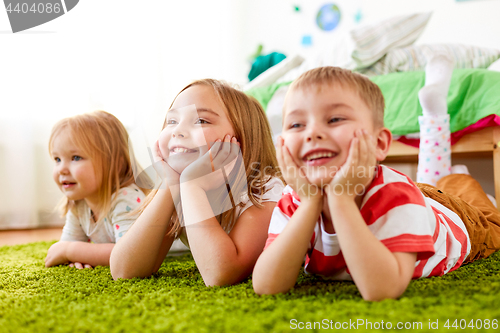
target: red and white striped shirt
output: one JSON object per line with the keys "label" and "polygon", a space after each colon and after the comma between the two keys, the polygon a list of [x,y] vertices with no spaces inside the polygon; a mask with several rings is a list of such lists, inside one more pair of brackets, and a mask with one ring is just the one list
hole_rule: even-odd
{"label": "red and white striped shirt", "polygon": [[[417,252],[417,260],[413,278],[443,275],[458,268],[469,254],[471,246],[469,237],[464,224],[457,214],[432,199],[425,197],[414,183],[405,175],[385,166],[379,166],[375,178],[367,189],[362,200],[360,212],[371,232],[392,252]],[[340,249],[337,234],[329,234],[325,231],[322,216],[320,215],[310,242],[306,258],[305,269],[306,273],[317,274],[334,279],[350,280],[351,277]],[[283,191],[282,197],[274,210],[270,224],[266,248],[283,231],[291,217],[300,204],[299,196],[288,186]]]}

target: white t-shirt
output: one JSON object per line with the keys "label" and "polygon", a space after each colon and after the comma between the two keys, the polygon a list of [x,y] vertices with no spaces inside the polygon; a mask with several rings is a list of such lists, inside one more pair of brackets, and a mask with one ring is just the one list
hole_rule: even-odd
{"label": "white t-shirt", "polygon": [[73,211],[68,211],[65,223],[60,241],[78,241],[98,243],[116,243],[128,230],[136,220],[128,215],[129,212],[139,207],[146,196],[137,185],[133,184],[123,188],[113,194],[112,201],[117,196],[116,200],[112,202],[112,206],[108,214],[100,217],[99,221],[95,222],[91,215],[91,210],[84,200],[77,201]]}
{"label": "white t-shirt", "polygon": [[[277,177],[273,177],[266,183],[264,191],[265,192],[262,196],[262,202],[277,202],[281,199],[282,192],[285,186],[281,180]],[[237,205],[235,209],[235,221],[249,208],[253,206],[253,204],[246,192],[241,196],[241,200],[240,202],[244,204],[243,206]],[[185,227],[181,228],[180,239],[185,245],[189,247]],[[225,232],[229,233],[230,229]]]}

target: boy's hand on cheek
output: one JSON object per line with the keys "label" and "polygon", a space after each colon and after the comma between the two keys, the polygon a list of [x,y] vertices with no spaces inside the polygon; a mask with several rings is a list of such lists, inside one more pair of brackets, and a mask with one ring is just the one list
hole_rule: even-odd
{"label": "boy's hand on cheek", "polygon": [[288,149],[284,144],[284,139],[279,136],[277,147],[277,158],[283,177],[286,181],[299,196],[302,202],[308,200],[316,200],[322,203],[322,189],[314,184],[311,184],[307,178],[304,171],[297,164],[293,159]]}
{"label": "boy's hand on cheek", "polygon": [[376,143],[372,136],[363,130],[356,130],[354,138],[352,139],[347,160],[338,171],[330,183],[326,186],[325,190],[329,197],[342,196],[354,199],[358,195],[363,194],[373,178],[376,166]]}

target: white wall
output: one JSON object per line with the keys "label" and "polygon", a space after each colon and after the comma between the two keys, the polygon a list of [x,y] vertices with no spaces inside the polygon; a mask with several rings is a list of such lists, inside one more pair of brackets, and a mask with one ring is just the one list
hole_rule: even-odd
{"label": "white wall", "polygon": [[[39,215],[49,216],[61,195],[52,180],[51,173],[52,162],[48,154],[47,145],[51,127],[59,119],[80,113],[100,109],[113,113],[129,128],[133,128],[139,119],[164,112],[179,90],[193,79],[210,77],[235,81],[245,77],[246,63],[240,53],[239,27],[243,27],[238,2],[227,0],[213,0],[167,1],[159,0],[135,1],[113,0],[87,0],[79,2],[75,8],[63,16],[45,24],[17,34],[12,34],[6,12],[0,8],[0,44],[3,50],[0,54],[0,228],[10,227],[21,228],[40,225]],[[240,61],[245,68],[238,71]]]}
{"label": "white wall", "polygon": [[[284,53],[288,55],[299,53],[306,56],[312,55],[323,47],[339,34],[349,30],[357,25],[354,16],[362,0],[336,0],[331,2],[336,4],[341,9],[341,17],[339,25],[334,30],[327,32],[318,28],[316,24],[316,14],[321,7],[330,1],[320,0],[303,0],[299,1],[283,0],[256,0],[243,2],[245,7],[239,8],[245,12],[245,23],[242,38],[246,42],[241,46],[247,56],[254,52],[258,44],[263,44],[265,54],[275,51]],[[301,46],[301,40],[304,35],[311,35],[313,44],[309,47]],[[295,11],[293,6],[298,6],[300,11]]]}
{"label": "white wall", "polygon": [[420,0],[416,1],[408,0],[363,0],[362,4],[365,15],[366,22],[373,22],[388,17],[401,14],[407,14],[416,12],[433,11],[433,15],[425,31],[416,44],[431,43],[459,43],[500,49],[500,21],[498,17],[500,10],[500,0],[477,0],[467,1],[445,0]]}
{"label": "white wall", "polygon": [[[311,55],[324,47],[339,34],[357,26],[354,16],[360,8],[363,16],[361,24],[400,14],[434,10],[434,15],[419,42],[459,42],[500,48],[500,0],[457,2],[453,0],[332,0],[341,8],[342,16],[339,27],[331,32],[325,32],[316,27],[315,18],[317,10],[328,1],[310,0],[200,0],[178,1],[150,0],[139,1],[123,0],[82,0],[72,11],[55,20],[21,33],[12,35],[6,12],[0,9],[0,119],[0,219],[14,227],[37,226],[40,210],[48,215],[61,195],[51,180],[51,162],[46,148],[51,126],[60,118],[96,109],[103,109],[114,114],[129,128],[133,128],[139,118],[152,114],[161,114],[181,87],[193,79],[213,77],[244,85],[250,66],[249,57],[261,42],[264,46],[264,53],[278,51],[289,55],[296,53]],[[313,37],[313,47],[301,47],[301,37],[307,34]],[[300,12],[293,11],[296,4],[301,8]]]}

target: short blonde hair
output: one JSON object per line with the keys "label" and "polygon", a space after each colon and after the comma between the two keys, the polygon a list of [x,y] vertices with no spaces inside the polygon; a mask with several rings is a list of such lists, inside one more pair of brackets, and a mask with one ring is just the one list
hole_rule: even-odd
{"label": "short blonde hair", "polygon": [[384,112],[385,104],[383,95],[379,87],[365,76],[339,67],[326,66],[315,68],[304,73],[295,80],[290,86],[289,93],[297,89],[304,89],[321,85],[333,85],[337,84],[352,89],[368,107],[373,113],[373,120],[376,127],[384,127]]}
{"label": "short blonde hair", "polygon": [[[262,207],[261,200],[266,183],[273,177],[277,177],[282,180],[277,161],[269,123],[262,107],[257,100],[223,81],[212,79],[201,79],[190,83],[179,92],[172,103],[171,108],[179,94],[192,86],[204,86],[211,87],[216,95],[225,107],[228,118],[237,139],[241,146],[241,152],[246,174],[246,183],[236,179],[230,180],[230,184],[237,184],[230,189],[233,198],[243,192],[247,194],[251,202],[258,207]],[[217,218],[223,229],[229,231],[235,224],[235,208],[220,214]],[[175,211],[172,220],[172,224],[168,231],[169,235],[178,235],[181,227],[179,219]],[[142,213],[147,206],[151,202],[157,191],[153,190],[146,198],[140,208],[131,213]],[[240,184],[247,184],[247,188],[240,188]],[[162,128],[166,127],[166,118],[164,123]],[[222,192],[227,191],[225,187]],[[223,196],[228,200],[227,195]]]}
{"label": "short blonde hair", "polygon": [[[121,188],[135,183],[131,160],[135,158],[129,154],[128,139],[128,134],[122,123],[113,115],[104,111],[97,111],[63,119],[54,125],[49,140],[49,152],[51,155],[54,141],[62,131],[68,130],[72,141],[76,145],[81,149],[83,153],[89,157],[92,162],[97,179],[101,179],[101,184],[98,191],[99,201],[98,211],[100,216],[105,216],[108,214],[112,204],[111,198],[113,194]],[[64,215],[74,207],[75,202],[71,201],[64,197],[59,205],[62,214]]]}

